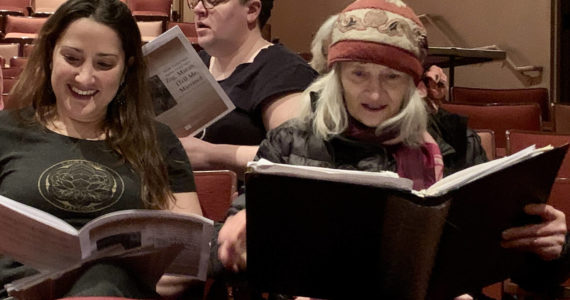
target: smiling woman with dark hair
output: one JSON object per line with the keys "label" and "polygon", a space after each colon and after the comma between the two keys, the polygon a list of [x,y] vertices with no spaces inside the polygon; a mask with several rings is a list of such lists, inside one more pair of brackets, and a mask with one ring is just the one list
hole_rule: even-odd
{"label": "smiling woman with dark hair", "polygon": [[[94,218],[115,211],[129,209],[168,209],[176,212],[201,214],[190,164],[178,139],[168,127],[155,121],[151,100],[145,84],[146,69],[141,50],[140,32],[127,6],[118,0],[69,0],[62,4],[41,29],[36,45],[10,97],[18,101],[23,109],[0,112],[0,194],[50,213],[79,228]],[[156,297],[155,287],[140,282],[127,269],[111,264],[98,264],[86,271],[71,291],[72,295],[143,297]],[[0,277],[2,284],[36,272],[3,256],[0,263]]]}

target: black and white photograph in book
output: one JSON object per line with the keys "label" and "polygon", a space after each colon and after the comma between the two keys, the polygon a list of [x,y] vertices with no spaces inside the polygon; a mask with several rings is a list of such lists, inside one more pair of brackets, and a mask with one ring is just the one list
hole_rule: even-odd
{"label": "black and white photograph in book", "polygon": [[148,79],[148,83],[154,107],[155,115],[159,115],[168,110],[174,107],[177,103],[176,101],[161,80],[158,75],[153,75]]}

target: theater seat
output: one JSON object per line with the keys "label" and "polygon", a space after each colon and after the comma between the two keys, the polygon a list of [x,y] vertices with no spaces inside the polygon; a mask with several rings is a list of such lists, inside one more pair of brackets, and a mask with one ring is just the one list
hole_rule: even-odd
{"label": "theater seat", "polygon": [[143,43],[149,42],[150,41],[159,35],[163,32],[163,26],[161,21],[150,21],[152,22],[137,21],[137,26],[138,26],[141,33],[141,36]]}
{"label": "theater seat", "polygon": [[10,67],[17,68],[24,68],[28,60],[28,58],[27,57],[15,56],[10,58],[9,63]]}
{"label": "theater seat", "polygon": [[[507,146],[507,154],[511,154],[523,149],[534,144],[538,147],[548,146],[546,145],[560,146],[570,142],[570,134],[534,131],[512,129],[506,132]],[[570,151],[566,155],[561,167],[556,178],[570,178]]]}
{"label": "theater seat", "polygon": [[2,76],[6,78],[7,77],[11,77],[15,78],[19,76],[22,71],[22,68],[20,67],[5,67],[7,68],[2,68]]}
{"label": "theater seat", "polygon": [[505,89],[472,88],[454,86],[451,90],[451,98],[453,102],[466,103],[477,103],[481,104],[486,103],[524,103],[529,102],[539,104],[541,111],[543,121],[551,121],[549,102],[548,89],[544,88]]}
{"label": "theater seat", "polygon": [[34,47],[34,44],[24,44],[24,48],[22,50],[22,56],[25,57],[29,57]]}
{"label": "theater seat", "polygon": [[171,18],[172,4],[172,0],[129,0],[126,2],[136,20],[139,21],[160,21],[162,25],[162,31],[166,30],[166,24]]}
{"label": "theater seat", "polygon": [[3,89],[3,93],[7,93],[9,94],[12,88],[15,84],[17,82],[17,78],[10,77],[6,77],[2,79]]}
{"label": "theater seat", "polygon": [[178,26],[182,31],[187,38],[192,44],[196,44],[197,42],[197,31],[196,33],[195,23],[189,22],[168,22],[167,27],[167,29],[170,29],[176,26]]}
{"label": "theater seat", "polygon": [[41,28],[47,19],[48,18],[21,17],[22,16],[6,16],[5,21],[5,35],[3,41],[5,43],[16,43],[20,44],[20,51],[18,56],[23,56],[23,45],[31,43],[36,39],[39,32]]}
{"label": "theater seat", "polygon": [[204,216],[215,221],[223,221],[225,217],[233,199],[236,195],[237,189],[237,176],[233,171],[225,170],[213,170],[211,171],[194,171],[195,182],[198,196],[202,210]]}
{"label": "theater seat", "polygon": [[45,18],[24,17],[20,16],[6,16],[5,34],[4,39],[7,40],[11,38],[21,38],[25,37],[30,38],[35,38],[43,25],[47,19]]}
{"label": "theater seat", "polygon": [[558,103],[553,105],[554,128],[557,133],[570,133],[570,105]]}
{"label": "theater seat", "polygon": [[48,17],[52,15],[59,7],[62,4],[67,0],[34,0],[33,14],[31,14],[35,17]]}
{"label": "theater seat", "polygon": [[447,111],[468,117],[468,127],[475,129],[489,129],[494,131],[496,144],[496,156],[501,157],[505,155],[506,143],[505,132],[510,129],[516,129],[540,131],[542,124],[540,107],[536,103],[508,104],[501,104],[497,103],[489,104],[479,104],[442,103],[441,107]]}
{"label": "theater seat", "polygon": [[[20,52],[20,44],[18,43],[0,43],[0,56],[4,58],[5,62],[9,62],[10,57],[18,56]],[[3,67],[7,66],[4,64],[2,64],[2,68]]]}
{"label": "theater seat", "polygon": [[31,7],[31,0],[4,0],[0,1],[0,11],[1,11],[3,15],[17,15],[28,16],[30,15]]}

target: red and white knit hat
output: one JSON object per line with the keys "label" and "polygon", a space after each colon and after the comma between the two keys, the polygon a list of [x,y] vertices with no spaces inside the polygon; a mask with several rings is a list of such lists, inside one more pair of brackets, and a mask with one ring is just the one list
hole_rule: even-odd
{"label": "red and white knit hat", "polygon": [[412,9],[400,0],[356,0],[341,12],[332,32],[332,41],[328,54],[328,64],[330,68],[335,62],[350,61],[356,61],[380,64],[411,75],[417,85],[420,81],[423,73],[422,62],[427,53],[427,42],[426,31],[423,25]]}

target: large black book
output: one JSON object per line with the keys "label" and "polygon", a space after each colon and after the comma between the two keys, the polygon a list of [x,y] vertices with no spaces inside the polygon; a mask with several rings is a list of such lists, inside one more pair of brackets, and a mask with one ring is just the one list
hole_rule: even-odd
{"label": "large black book", "polygon": [[568,146],[540,149],[527,148],[516,154],[467,169],[443,179],[428,190],[413,192],[411,180],[367,172],[335,170],[275,164],[264,161],[251,164],[246,176],[247,251],[249,281],[260,291],[332,299],[354,299],[358,297],[390,299],[448,299],[480,288],[509,277],[514,270],[531,258],[530,254],[500,247],[501,234],[505,229],[539,221],[535,217],[524,214],[523,207],[529,203],[544,203],[548,198],[551,188]]}

